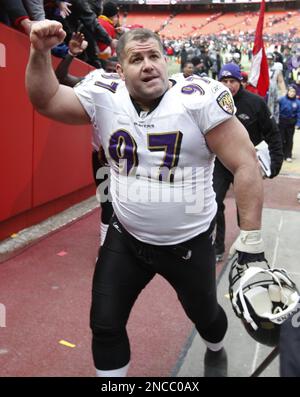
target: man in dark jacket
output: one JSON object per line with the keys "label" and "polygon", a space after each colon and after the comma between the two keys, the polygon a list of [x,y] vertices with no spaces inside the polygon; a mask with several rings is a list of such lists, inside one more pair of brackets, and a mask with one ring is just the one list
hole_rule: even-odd
{"label": "man in dark jacket", "polygon": [[[271,173],[270,178],[275,177],[280,171],[283,160],[283,154],[281,136],[278,128],[264,100],[259,96],[244,89],[241,83],[242,77],[240,69],[238,65],[232,63],[228,63],[223,66],[219,74],[219,80],[230,89],[234,99],[237,117],[247,130],[254,146],[256,146],[264,140],[268,145],[269,152],[271,160]],[[233,176],[230,171],[226,169],[220,161],[216,157],[214,171],[213,182],[218,208],[216,219],[216,232],[215,245],[217,261],[222,261],[225,249],[225,219],[224,212],[225,208],[224,201],[227,192],[233,180]]]}
{"label": "man in dark jacket", "polygon": [[0,22],[10,25],[24,32],[29,35],[31,27],[32,21],[30,21],[29,17],[25,8],[23,4],[22,0],[0,0]]}
{"label": "man in dark jacket", "polygon": [[85,38],[88,42],[88,46],[85,52],[87,55],[88,59],[83,59],[85,60],[96,68],[101,68],[102,64],[97,55],[98,53],[96,42],[100,41],[110,46],[116,47],[117,40],[113,40],[106,31],[99,23],[97,17],[99,16],[95,13],[101,12],[101,1],[89,0],[72,0],[71,12],[66,19],[59,22],[62,22],[67,33],[66,41],[68,42],[71,38],[73,32],[77,32],[79,31],[84,34]]}

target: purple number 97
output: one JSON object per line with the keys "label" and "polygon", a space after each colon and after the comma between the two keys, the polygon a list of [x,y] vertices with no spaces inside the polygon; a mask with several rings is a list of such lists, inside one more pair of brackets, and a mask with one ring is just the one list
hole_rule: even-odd
{"label": "purple number 97", "polygon": [[[148,134],[148,149],[151,151],[160,151],[164,152],[163,158],[160,167],[160,172],[159,179],[162,180],[166,178],[173,182],[172,171],[178,164],[180,151],[181,147],[182,138],[182,134],[179,130],[174,132],[160,133],[152,134]],[[163,174],[167,171],[166,175]]]}
{"label": "purple number 97", "polygon": [[138,165],[137,145],[133,137],[125,130],[120,129],[116,131],[111,135],[109,143],[109,153],[112,159],[116,161],[119,166],[120,170],[122,173],[126,171],[127,176],[132,169]]}

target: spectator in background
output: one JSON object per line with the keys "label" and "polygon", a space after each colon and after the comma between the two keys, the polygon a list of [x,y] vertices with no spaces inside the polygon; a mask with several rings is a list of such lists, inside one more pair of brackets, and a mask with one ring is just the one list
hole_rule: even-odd
{"label": "spectator in background", "polygon": [[185,44],[183,44],[181,48],[180,55],[180,59],[181,67],[180,71],[183,72],[183,69],[184,65],[186,62],[188,58],[188,56],[185,46]]}
{"label": "spectator in background", "polygon": [[222,63],[222,58],[220,54],[220,50],[218,49],[217,48],[213,56],[211,56],[212,66],[211,68],[212,76],[213,79],[216,79],[221,69],[223,62]]}
{"label": "spectator in background", "polygon": [[[280,171],[282,164],[283,158],[281,138],[278,128],[273,118],[271,117],[270,112],[263,98],[244,89],[241,83],[242,77],[239,66],[233,63],[223,65],[219,75],[219,79],[224,85],[228,87],[232,94],[236,108],[236,115],[239,120],[245,127],[254,146],[265,140],[268,145],[271,161],[271,173],[270,178],[275,177]],[[213,185],[216,195],[216,199],[218,207],[216,218],[216,232],[215,243],[216,257],[217,261],[222,261],[225,250],[225,217],[224,213],[225,209],[224,200],[227,192],[234,179],[232,174],[221,162],[218,158],[216,158],[213,176]],[[236,154],[232,153],[233,157]]]}
{"label": "spectator in background", "polygon": [[169,44],[166,49],[166,53],[169,59],[172,60],[173,60],[174,51],[171,45]]}
{"label": "spectator in background", "polygon": [[193,75],[194,71],[194,66],[192,62],[190,61],[186,61],[188,62],[185,62],[183,67],[183,71],[179,73],[173,74],[170,78],[175,80],[176,81],[181,81]]}
{"label": "spectator in background", "polygon": [[111,38],[105,29],[98,23],[97,14],[101,8],[100,9],[101,2],[97,2],[89,0],[72,0],[71,12],[66,18],[61,21],[67,34],[66,38],[66,42],[70,41],[73,32],[79,32],[83,33],[88,43],[88,46],[84,54],[83,60],[87,61],[90,64],[97,68],[101,68],[103,66],[98,56],[98,49],[97,42],[101,41],[106,44],[115,48],[118,40]]}
{"label": "spectator in background", "polygon": [[88,0],[88,2],[92,10],[98,18],[99,15],[101,15],[103,7],[103,0]]}
{"label": "spectator in background", "polygon": [[236,64],[241,68],[241,54],[238,52],[234,52],[232,57],[232,59],[233,57],[232,62]]}
{"label": "spectator in background", "polygon": [[23,0],[23,3],[26,9],[31,20],[36,21],[44,20],[45,18],[44,1],[42,0]]}
{"label": "spectator in background", "polygon": [[291,81],[294,82],[299,83],[300,79],[300,65],[296,68],[292,69],[291,74]]}
{"label": "spectator in background", "polygon": [[204,72],[208,77],[210,69],[212,65],[212,61],[210,57],[208,52],[208,48],[205,46],[200,46],[200,48],[201,52],[199,56],[202,61],[203,61],[204,67]]}
{"label": "spectator in background", "polygon": [[289,86],[288,89],[287,94],[279,99],[279,127],[281,134],[283,146],[284,158],[287,162],[292,162],[293,139],[295,130],[295,127],[300,128],[300,100],[296,98],[296,90],[293,86]]}
{"label": "spectator in background", "polygon": [[65,18],[72,13],[71,9],[72,3],[71,3],[64,1],[56,1],[59,11],[59,13],[62,18]]}
{"label": "spectator in background", "polygon": [[[116,39],[117,33],[116,27],[119,21],[119,9],[115,3],[111,1],[107,1],[109,2],[104,3],[102,13],[98,18],[99,23],[107,32],[112,39]],[[98,44],[99,51],[99,55],[100,59],[106,59],[112,56],[115,56],[115,49],[108,45],[100,41],[96,44]]]}
{"label": "spectator in background", "polygon": [[244,89],[249,90],[247,91],[251,92],[255,94],[258,94],[258,92],[257,88],[252,85],[248,80],[248,73],[243,71],[241,71],[241,76],[242,78],[241,83]]}
{"label": "spectator in background", "polygon": [[297,48],[292,51],[292,55],[289,60],[289,66],[290,70],[296,69],[300,67],[300,49]]}
{"label": "spectator in background", "polygon": [[246,89],[247,89],[248,84],[249,86],[248,79],[248,73],[246,72],[242,72],[241,70],[241,84],[245,90]]}
{"label": "spectator in background", "polygon": [[204,59],[196,56],[192,58],[191,61],[194,67],[194,74],[199,76],[202,77],[207,76],[207,69],[204,62]]}
{"label": "spectator in background", "polygon": [[71,39],[68,44],[69,49],[67,54],[64,59],[60,62],[55,71],[57,78],[60,83],[68,86],[73,87],[82,80],[85,78],[83,77],[72,76],[68,72],[70,66],[74,58],[81,54],[87,48],[88,44],[85,40],[83,34],[79,32],[73,32]]}
{"label": "spectator in background", "polygon": [[290,66],[291,53],[291,49],[287,46],[286,45],[283,51],[283,75],[286,86],[287,85],[291,83],[291,70],[292,70]]}
{"label": "spectator in background", "polygon": [[267,53],[267,57],[269,69],[269,87],[267,95],[267,103],[272,115],[277,123],[279,122],[279,106],[278,99],[280,95],[284,95],[286,91],[286,88],[282,72],[283,68],[282,64],[279,62],[274,62],[274,55],[271,53]]}
{"label": "spectator in background", "polygon": [[63,19],[64,19],[70,15],[72,11],[71,9],[72,5],[72,3],[66,1],[56,0],[44,0],[44,6],[46,17],[47,19],[51,19],[58,20],[63,23]]}
{"label": "spectator in background", "polygon": [[278,46],[276,45],[275,44],[273,53],[274,55],[274,62],[278,62],[282,64],[283,66],[283,56],[280,51],[279,53]]}
{"label": "spectator in background", "polygon": [[230,63],[233,61],[233,55],[229,52],[228,52],[224,54],[224,62],[225,64]]}
{"label": "spectator in background", "polygon": [[0,21],[7,25],[12,26],[25,33],[29,35],[31,29],[32,23],[24,6],[22,0],[0,0]]}

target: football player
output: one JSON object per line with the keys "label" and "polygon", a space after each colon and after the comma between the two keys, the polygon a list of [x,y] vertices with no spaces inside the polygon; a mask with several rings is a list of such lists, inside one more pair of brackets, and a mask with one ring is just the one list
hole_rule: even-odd
{"label": "football player", "polygon": [[139,294],[157,272],[173,286],[187,315],[195,325],[207,347],[205,358],[205,376],[226,376],[226,360],[223,342],[227,327],[227,318],[216,297],[215,260],[212,235],[217,207],[212,186],[213,165],[215,154],[234,175],[234,187],[240,215],[241,238],[237,240],[236,247],[246,261],[248,257],[259,260],[265,255],[261,235],[261,217],[263,197],[262,181],[255,151],[244,128],[234,115],[235,109],[230,91],[222,84],[211,79],[198,77],[174,84],[168,79],[167,64],[159,37],[148,29],[134,29],[121,36],[117,49],[119,78],[104,76],[96,81],[86,79],[74,89],[59,84],[51,67],[50,48],[62,41],[66,35],[57,21],[45,21],[35,24],[31,32],[31,51],[26,76],[26,85],[31,102],[40,113],[59,121],[76,124],[92,123],[100,139],[111,170],[111,193],[115,215],[111,221],[105,242],[101,249],[94,274],[91,315],[92,343],[94,362],[99,376],[126,376],[130,360],[130,346],[126,330],[127,321],[133,305]]}

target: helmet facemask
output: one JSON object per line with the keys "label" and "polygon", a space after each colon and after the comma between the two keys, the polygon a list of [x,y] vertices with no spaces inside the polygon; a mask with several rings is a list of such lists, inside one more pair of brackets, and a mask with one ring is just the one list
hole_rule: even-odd
{"label": "helmet facemask", "polygon": [[247,331],[254,339],[263,344],[270,346],[278,345],[280,325],[292,314],[298,309],[299,295],[296,285],[290,278],[284,269],[270,269],[267,263],[265,268],[253,266],[240,266],[236,259],[232,264],[229,276],[229,290],[230,298],[234,312],[242,321]]}

